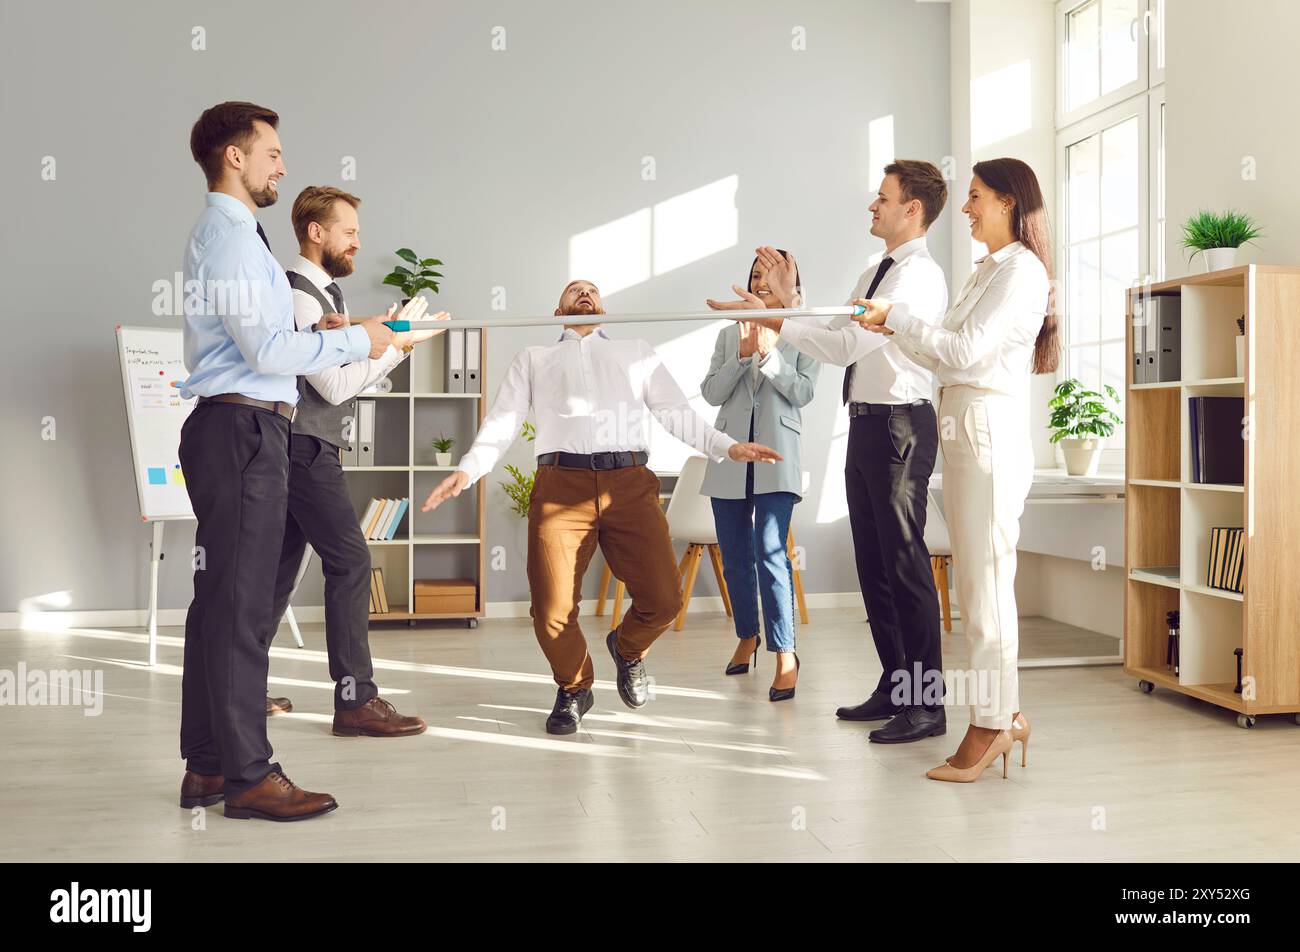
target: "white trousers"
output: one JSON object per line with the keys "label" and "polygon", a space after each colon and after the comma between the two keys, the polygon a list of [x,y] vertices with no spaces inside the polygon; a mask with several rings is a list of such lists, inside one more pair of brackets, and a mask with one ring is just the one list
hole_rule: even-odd
{"label": "white trousers", "polygon": [[1014,588],[1020,520],[1033,477],[1033,455],[1029,427],[1029,407],[1024,400],[968,386],[955,386],[942,389],[938,417],[944,466],[943,477],[944,513],[950,537],[956,586],[963,627],[970,647],[970,665],[963,684],[949,683],[950,703],[969,704],[973,726],[1009,730],[1013,714],[1018,711],[1018,616]]}

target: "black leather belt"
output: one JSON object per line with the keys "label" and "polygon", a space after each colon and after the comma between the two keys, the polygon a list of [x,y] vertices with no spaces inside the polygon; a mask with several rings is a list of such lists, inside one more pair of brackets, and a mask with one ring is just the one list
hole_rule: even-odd
{"label": "black leather belt", "polygon": [[620,469],[643,465],[648,461],[648,453],[641,451],[619,451],[590,454],[579,454],[563,452],[553,452],[540,455],[535,460],[540,465],[553,465],[565,468],[598,470],[599,471]]}
{"label": "black leather belt", "polygon": [[206,403],[225,403],[249,406],[274,412],[284,417],[292,423],[295,418],[297,409],[296,405],[278,401],[267,401],[255,399],[239,394],[223,394],[211,397],[200,396],[196,405],[202,405]]}
{"label": "black leather belt", "polygon": [[849,413],[850,417],[874,415],[888,415],[892,413],[923,406],[929,406],[931,402],[927,399],[919,399],[907,403],[899,404],[882,404],[855,402],[849,404]]}

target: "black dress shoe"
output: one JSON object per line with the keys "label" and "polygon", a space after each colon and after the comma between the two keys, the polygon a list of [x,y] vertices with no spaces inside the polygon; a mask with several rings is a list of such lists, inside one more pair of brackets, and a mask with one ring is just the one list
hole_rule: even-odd
{"label": "black dress shoe", "polygon": [[571,693],[561,688],[557,692],[557,696],[553,710],[546,722],[546,730],[549,734],[560,735],[568,735],[576,732],[580,724],[581,718],[592,708],[594,701],[591,689],[583,689]]}
{"label": "black dress shoe", "polygon": [[927,708],[917,705],[909,705],[885,725],[870,732],[868,736],[871,742],[887,744],[912,742],[935,736],[943,735],[946,731],[946,714],[943,707]]}
{"label": "black dress shoe", "polygon": [[618,652],[616,647],[617,630],[612,630],[607,637],[607,646],[617,668],[617,686],[620,697],[628,707],[635,709],[645,706],[649,698],[648,679],[645,670],[643,660],[627,661]]}
{"label": "black dress shoe", "polygon": [[837,709],[836,715],[838,719],[857,721],[881,720],[891,718],[902,711],[902,707],[894,703],[888,694],[877,689],[867,700],[860,704],[852,707],[841,707]]}

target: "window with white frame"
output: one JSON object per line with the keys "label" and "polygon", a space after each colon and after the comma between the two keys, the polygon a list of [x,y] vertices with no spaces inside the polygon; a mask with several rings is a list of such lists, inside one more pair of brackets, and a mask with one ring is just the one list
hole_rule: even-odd
{"label": "window with white frame", "polygon": [[[1126,289],[1163,276],[1164,172],[1163,149],[1164,93],[1163,0],[1061,0],[1057,6],[1058,51],[1057,141],[1058,197],[1058,305],[1063,317],[1065,355],[1062,377],[1076,377],[1093,390],[1108,384],[1122,394],[1128,360],[1124,350]],[[1107,455],[1113,465],[1122,459],[1123,431],[1121,427],[1107,445]]]}

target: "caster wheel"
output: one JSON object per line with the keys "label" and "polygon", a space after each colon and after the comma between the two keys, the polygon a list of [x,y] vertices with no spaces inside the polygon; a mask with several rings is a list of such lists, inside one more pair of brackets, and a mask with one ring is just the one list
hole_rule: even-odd
{"label": "caster wheel", "polygon": [[478,620],[474,618],[468,618],[467,621],[467,627],[471,629],[476,629],[478,626]]}
{"label": "caster wheel", "polygon": [[1300,713],[1298,713],[1293,716],[1294,721],[1299,725],[1300,725]]}
{"label": "caster wheel", "polygon": [[1249,729],[1254,727],[1256,722],[1255,716],[1251,715],[1238,715],[1237,720],[1238,727],[1244,729]]}
{"label": "caster wheel", "polygon": [[1153,692],[1155,687],[1154,683],[1146,680],[1139,680],[1139,687],[1142,692],[1149,694]]}

